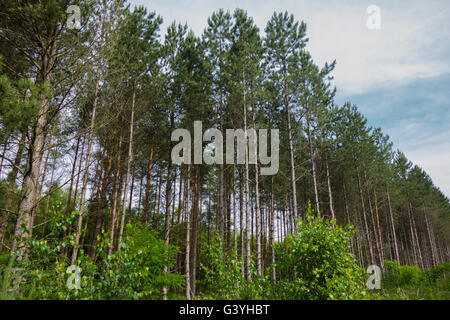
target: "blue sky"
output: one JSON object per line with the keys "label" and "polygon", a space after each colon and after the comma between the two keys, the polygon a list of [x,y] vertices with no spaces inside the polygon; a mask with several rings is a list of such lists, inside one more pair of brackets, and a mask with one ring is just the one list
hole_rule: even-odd
{"label": "blue sky", "polygon": [[[422,167],[445,194],[450,197],[450,2],[446,0],[418,1],[387,1],[373,0],[369,1],[331,0],[314,1],[288,0],[227,1],[207,0],[181,1],[169,0],[131,0],[132,5],[141,4],[161,15],[164,19],[162,34],[171,22],[175,21],[187,24],[197,35],[201,34],[211,13],[221,7],[232,11],[238,7],[246,10],[263,32],[266,23],[274,11],[288,11],[307,23],[309,42],[307,48],[320,66],[327,61],[338,60],[333,76],[338,91],[336,102],[342,105],[346,100],[356,104],[368,119],[370,125],[381,127],[394,143],[394,147],[402,150],[412,162]],[[369,16],[366,12],[368,5],[377,5],[381,10],[381,30],[367,30],[366,23]]]}

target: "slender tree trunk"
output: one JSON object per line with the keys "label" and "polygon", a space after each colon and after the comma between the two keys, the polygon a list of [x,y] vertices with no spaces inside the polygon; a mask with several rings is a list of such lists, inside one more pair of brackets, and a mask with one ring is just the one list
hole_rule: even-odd
{"label": "slender tree trunk", "polygon": [[[342,178],[343,191],[344,199],[344,206],[346,217],[347,224],[350,224],[351,222],[349,210],[348,205],[347,195],[344,178]],[[355,235],[350,238],[351,249],[353,254],[355,254],[354,242],[354,238],[356,237]]]}
{"label": "slender tree trunk", "polygon": [[394,244],[395,254],[397,260],[400,265],[400,259],[398,247],[397,238],[396,234],[394,221],[393,217],[393,213],[391,203],[390,196],[388,188],[386,191],[388,203],[389,210],[389,214],[392,228],[392,235]]}
{"label": "slender tree trunk", "polygon": [[243,72],[244,87],[243,98],[244,125],[245,139],[245,188],[246,190],[244,196],[244,202],[246,206],[246,277],[249,281],[251,277],[250,270],[251,249],[250,246],[250,205],[249,200],[250,196],[249,177],[249,154],[247,128],[247,116],[246,93],[246,85],[245,76]]}
{"label": "slender tree trunk", "polygon": [[5,139],[7,141],[5,141],[2,153],[2,156],[0,160],[0,177],[1,179],[1,175],[3,167],[3,162],[5,158],[6,151],[8,146],[8,141],[9,137]]}
{"label": "slender tree trunk", "polygon": [[371,239],[368,226],[364,201],[361,183],[360,175],[358,170],[356,167],[357,174],[359,193],[361,202],[361,206],[363,215],[363,219],[365,230],[365,236],[366,240],[367,240],[365,244],[368,248],[369,252],[370,263],[374,263],[374,255],[371,242]]}
{"label": "slender tree trunk", "polygon": [[380,223],[379,213],[377,199],[376,188],[374,185],[374,201],[376,217],[377,226],[379,241],[380,248],[381,262],[381,268],[384,268],[384,252],[382,236],[381,230]]}
{"label": "slender tree trunk", "polygon": [[115,228],[117,217],[117,209],[119,205],[120,193],[119,191],[121,182],[120,179],[121,157],[122,143],[123,137],[122,132],[120,133],[119,142],[116,169],[115,179],[114,184],[114,190],[113,201],[112,216],[110,228],[109,242],[108,255],[111,255],[114,248]]}
{"label": "slender tree trunk", "polygon": [[366,189],[368,202],[369,206],[370,216],[370,221],[372,225],[373,237],[374,237],[376,249],[377,249],[378,257],[381,265],[382,261],[380,250],[380,246],[378,240],[376,228],[375,224],[373,208],[371,200],[371,194],[369,188],[369,181],[368,181],[366,173],[364,171]]}
{"label": "slender tree trunk", "polygon": [[[165,196],[165,231],[164,235],[165,249],[167,255],[167,252],[170,240],[170,210],[171,198],[172,176],[172,161],[169,157],[167,172],[167,176]],[[163,300],[167,300],[168,287],[163,286]],[[168,265],[164,265],[163,271],[166,275],[169,271]],[[174,116],[172,112],[171,117],[171,128],[173,128],[174,122]],[[169,147],[169,154],[172,146],[170,142]]]}
{"label": "slender tree trunk", "polygon": [[10,214],[10,210],[12,207],[13,199],[17,185],[16,184],[17,177],[19,170],[20,163],[22,159],[24,149],[26,134],[26,129],[22,133],[18,146],[17,150],[11,171],[8,175],[8,189],[7,197],[5,205],[5,209],[0,219],[0,244],[4,244],[3,243],[8,225]]}
{"label": "slender tree trunk", "polygon": [[244,192],[243,181],[243,177],[242,168],[240,168],[239,171],[240,174],[239,179],[239,200],[240,220],[239,218],[240,224],[240,241],[241,253],[242,269],[241,271],[243,275],[245,272],[245,263],[244,265],[245,258],[244,253],[245,253],[243,232],[244,228],[243,229],[244,223],[244,205],[243,201],[245,190]]}
{"label": "slender tree trunk", "polygon": [[192,257],[190,260],[192,261],[191,284],[191,291],[193,296],[195,296],[196,290],[195,284],[196,278],[197,252],[198,253],[197,249],[198,237],[198,227],[199,205],[199,165],[195,165],[195,170],[193,196],[193,200],[192,223],[192,233],[191,237],[192,241],[192,250],[191,248]]}
{"label": "slender tree trunk", "polygon": [[160,168],[159,171],[158,193],[157,198],[157,209],[155,213],[154,211],[153,218],[156,229],[156,232],[158,232],[159,222],[160,204],[161,196],[162,176],[162,168]]}
{"label": "slender tree trunk", "polygon": [[107,154],[107,165],[102,181],[102,185],[100,194],[99,199],[99,203],[93,238],[92,246],[91,247],[90,254],[91,258],[94,258],[96,254],[98,242],[98,237],[101,231],[103,223],[104,211],[105,207],[107,190],[109,186],[112,168],[114,149],[114,142],[111,138],[109,151],[105,150],[105,157]]}
{"label": "slender tree trunk", "polygon": [[[78,157],[79,147],[81,139],[80,135],[77,139],[75,151],[73,164],[72,166],[70,182],[67,201],[66,206],[65,213],[65,217],[68,218],[71,212],[72,193],[73,189],[73,185],[75,181],[75,176],[76,168]],[[65,240],[69,231],[69,230],[65,231],[64,230],[63,240]],[[67,252],[65,247],[63,250],[63,255],[66,256]],[[70,230],[70,225],[69,228]]]}
{"label": "slender tree trunk", "polygon": [[272,266],[271,273],[271,279],[273,285],[276,281],[276,275],[275,262],[274,241],[274,222],[275,224],[274,217],[275,217],[274,210],[274,178],[272,175],[271,184],[271,194],[270,215],[270,219],[269,226],[270,230],[269,233],[269,237],[270,257]]}
{"label": "slender tree trunk", "polygon": [[[46,200],[46,204],[45,209],[43,213],[43,217],[42,234],[44,235],[46,231],[47,221],[47,217],[49,213],[49,209],[50,195],[48,195]],[[54,174],[56,165],[55,164],[56,160],[55,156],[53,160],[54,166],[53,164],[50,181],[50,186],[52,186],[54,181]],[[34,227],[34,222],[38,211],[36,208],[36,212],[31,220],[32,223],[29,227],[30,232],[30,236],[32,235]]]}
{"label": "slender tree trunk", "polygon": [[134,121],[135,100],[136,98],[136,80],[134,80],[133,88],[132,101],[131,109],[130,132],[130,137],[128,153],[127,166],[127,172],[124,191],[124,201],[122,211],[121,221],[119,235],[119,241],[118,248],[120,251],[121,242],[123,234],[125,220],[126,214],[126,202],[131,171],[131,166],[133,155],[133,143]]}
{"label": "slender tree trunk", "polygon": [[[75,189],[73,197],[73,202],[71,202],[70,211],[71,212],[76,209],[77,203],[77,199],[79,184],[80,177],[81,175],[83,159],[84,155],[85,145],[86,140],[84,138],[83,141],[81,145],[81,153],[79,159],[78,168],[76,176]],[[68,231],[68,237],[70,237],[72,233],[72,222],[69,226]],[[67,245],[64,251],[64,256],[67,256],[69,253],[69,248]]]}
{"label": "slender tree trunk", "polygon": [[[255,210],[256,210],[255,214],[256,222],[256,252],[257,258],[256,256],[257,264],[256,262],[257,271],[258,275],[262,276],[263,274],[262,266],[261,245],[261,211],[260,206],[259,183],[258,160],[255,164],[255,198],[256,206]],[[255,107],[253,105],[253,124],[256,133]],[[258,159],[256,152],[257,152],[257,148],[255,147],[254,152],[255,159]],[[257,138],[255,133],[254,142],[255,146],[257,145]]]}
{"label": "slender tree trunk", "polygon": [[150,150],[150,155],[146,178],[145,194],[144,207],[144,224],[146,225],[148,224],[149,212],[150,193],[151,181],[151,173],[153,166],[153,154],[154,146],[153,141]]}
{"label": "slender tree trunk", "polygon": [[235,171],[235,167],[233,164],[233,222],[234,250],[235,255],[237,256],[238,251],[237,236],[237,219],[236,200],[236,186]]}
{"label": "slender tree trunk", "polygon": [[412,227],[412,234],[414,241],[415,239],[415,244],[417,251],[418,261],[419,265],[423,270],[424,268],[424,267],[421,250],[420,248],[420,244],[417,233],[417,230],[413,214],[413,209],[411,203],[412,202],[409,202],[410,216]]}
{"label": "slender tree trunk", "polygon": [[[181,211],[183,207],[182,199],[184,200],[184,195],[182,198],[183,189],[183,165],[180,166],[179,183],[178,206],[177,219],[176,230],[177,228],[176,237],[176,247],[180,248],[180,236],[183,214],[182,216]],[[176,255],[176,260],[177,272],[180,269],[178,264],[181,259],[179,252],[177,252]],[[209,222],[208,224],[208,229],[209,227]]]}
{"label": "slender tree trunk", "polygon": [[191,300],[191,288],[190,284],[191,284],[190,261],[190,248],[191,244],[190,237],[191,228],[190,209],[190,164],[188,164],[187,171],[188,171],[187,184],[187,189],[186,193],[187,199],[185,208],[186,212],[186,250],[185,265],[186,281],[185,292],[187,300]]}
{"label": "slender tree trunk", "polygon": [[287,120],[287,124],[288,142],[289,146],[290,164],[291,183],[292,191],[292,202],[294,219],[298,219],[297,205],[296,188],[296,179],[295,170],[294,153],[293,142],[291,124],[291,118],[289,104],[288,89],[287,80],[286,82],[287,76],[287,71],[286,62],[284,61],[283,71],[285,80],[284,93],[284,101]]}
{"label": "slender tree trunk", "polygon": [[30,231],[30,237],[32,234],[32,227],[33,227],[35,223],[36,217],[39,211],[39,206],[40,206],[43,187],[45,182],[45,178],[47,173],[48,162],[49,156],[51,152],[50,147],[52,139],[51,135],[48,143],[49,149],[47,150],[46,157],[45,157],[43,170],[41,176],[41,181],[39,185],[39,189],[37,198],[37,202],[36,206],[32,211],[32,217],[31,222],[28,228]]}
{"label": "slender tree trunk", "polygon": [[309,110],[307,110],[306,113],[308,138],[308,142],[310,158],[311,163],[312,167],[312,174],[314,191],[316,208],[317,212],[320,212],[319,198],[318,191],[317,181],[316,166],[314,156],[314,152],[312,144],[311,120],[309,114]]}
{"label": "slender tree trunk", "polygon": [[428,216],[428,214],[426,210],[425,203],[424,205],[424,213],[427,230],[428,236],[430,243],[431,250],[432,266],[433,267],[439,264],[435,241],[433,236],[433,232],[431,224],[429,221]]}
{"label": "slender tree trunk", "polygon": [[130,221],[131,217],[131,212],[133,200],[133,196],[135,181],[136,162],[133,161],[133,167],[131,177],[131,185],[129,198],[128,207],[129,216],[128,217],[128,221]]}
{"label": "slender tree trunk", "polygon": [[327,151],[325,151],[325,162],[327,181],[328,191],[329,199],[329,203],[331,216],[332,220],[335,220],[336,219],[334,210],[333,201],[332,190],[330,176],[329,165],[328,160]]}
{"label": "slender tree trunk", "polygon": [[74,248],[72,254],[71,263],[74,264],[77,258],[78,250],[80,239],[81,231],[83,220],[85,204],[85,199],[88,180],[89,173],[90,159],[91,155],[93,138],[96,116],[97,105],[99,86],[99,77],[97,76],[95,87],[93,106],[88,142],[88,148],[86,156],[86,160],[81,194],[79,214],[78,217],[77,231],[75,239],[75,243]]}
{"label": "slender tree trunk", "polygon": [[414,263],[419,264],[420,266],[418,251],[416,246],[414,230],[414,226],[412,222],[413,220],[412,215],[410,209],[409,203],[408,202],[407,209],[408,213],[409,221],[411,240],[411,244],[414,257]]}

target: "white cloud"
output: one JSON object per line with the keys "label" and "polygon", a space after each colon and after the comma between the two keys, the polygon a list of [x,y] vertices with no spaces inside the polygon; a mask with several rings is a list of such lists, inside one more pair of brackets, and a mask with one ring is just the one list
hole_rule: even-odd
{"label": "white cloud", "polygon": [[287,10],[299,20],[304,20],[308,26],[308,36],[310,40],[308,47],[317,63],[322,64],[327,61],[337,60],[337,66],[334,74],[337,87],[346,94],[356,94],[366,92],[377,87],[390,86],[420,78],[434,77],[450,71],[450,65],[447,59],[441,57],[442,50],[449,52],[450,21],[447,1],[415,1],[406,3],[378,0],[373,3],[381,7],[381,30],[367,30],[366,21],[369,16],[365,11],[372,2],[362,1],[341,1],[331,0],[318,2],[293,0],[265,1],[211,1],[133,0],[132,4],[142,4],[162,15],[164,19],[163,31],[174,20],[183,23],[187,22],[198,36],[202,33],[212,12],[220,8],[228,9],[232,11],[237,7],[246,9],[263,32],[266,23],[273,13]]}
{"label": "white cloud", "polygon": [[437,186],[439,186],[442,192],[448,197],[450,196],[450,144],[448,143],[437,146],[435,145],[433,149],[438,149],[437,151],[426,148],[420,150],[404,153],[414,164],[416,164],[426,171],[428,175],[432,178],[433,183]]}
{"label": "white cloud", "polygon": [[419,119],[404,119],[397,122],[395,126],[386,130],[390,135],[395,144],[395,148],[398,148],[405,153],[408,159],[419,166],[426,171],[432,179],[434,184],[439,187],[446,196],[450,198],[450,127],[434,128],[428,123]]}
{"label": "white cloud", "polygon": [[[426,3],[421,4],[423,11],[407,8],[395,8],[393,3],[381,4],[381,30],[367,30],[365,23],[368,16],[365,12],[366,5],[362,4],[338,8],[325,6],[321,11],[313,10],[305,17],[309,27],[310,44],[309,48],[315,60],[321,63],[337,58],[337,66],[335,72],[335,85],[346,94],[358,94],[379,88],[401,84],[421,78],[435,77],[450,71],[448,60],[441,57],[430,59],[426,52],[431,51],[442,50],[442,46],[449,46],[446,42],[438,42],[443,31],[439,27],[442,19],[447,19],[438,6],[430,6]],[[428,19],[422,18],[425,11]],[[429,39],[434,39],[432,45]]]}

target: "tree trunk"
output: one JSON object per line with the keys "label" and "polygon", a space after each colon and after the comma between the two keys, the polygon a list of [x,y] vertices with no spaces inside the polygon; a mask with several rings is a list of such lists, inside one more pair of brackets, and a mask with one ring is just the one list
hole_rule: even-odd
{"label": "tree trunk", "polygon": [[121,242],[123,234],[125,220],[126,214],[126,205],[128,189],[131,171],[131,166],[133,154],[132,144],[133,146],[134,118],[135,103],[136,93],[136,80],[134,80],[132,98],[131,112],[130,129],[130,134],[128,155],[127,164],[127,172],[124,191],[124,201],[122,210],[122,214],[119,235],[119,241],[118,248],[120,251]]}
{"label": "tree trunk", "polygon": [[274,216],[275,218],[274,209],[274,178],[272,175],[271,184],[271,195],[270,214],[269,228],[270,228],[269,234],[269,238],[270,256],[272,266],[271,273],[271,281],[273,285],[276,281],[276,275],[275,262],[274,241]]}
{"label": "tree trunk", "polygon": [[151,173],[153,166],[153,154],[154,146],[153,141],[150,150],[150,155],[146,178],[145,194],[144,207],[144,224],[146,225],[148,224],[149,212],[150,193],[151,181]]}
{"label": "tree trunk", "polygon": [[20,163],[22,159],[25,141],[26,135],[26,129],[22,133],[18,146],[17,150],[11,171],[8,175],[8,192],[4,212],[1,217],[0,224],[0,244],[4,245],[3,244],[8,225],[10,213],[10,210],[12,206],[15,190],[17,186],[16,183],[17,177],[19,170]]}
{"label": "tree trunk", "polygon": [[370,235],[367,220],[365,207],[362,189],[361,185],[361,181],[359,171],[357,168],[355,168],[357,172],[357,176],[359,192],[361,202],[361,206],[363,214],[363,219],[365,230],[365,237],[367,241],[366,242],[365,246],[368,247],[369,253],[370,263],[374,263],[374,255],[372,247]]}
{"label": "tree trunk", "polygon": [[291,188],[292,186],[292,202],[294,219],[298,219],[297,205],[296,188],[296,179],[295,170],[294,153],[293,142],[291,124],[291,120],[289,104],[288,87],[286,79],[287,77],[287,73],[286,62],[284,62],[283,70],[284,74],[285,81],[284,92],[284,101],[286,113],[287,121],[287,128],[289,148],[290,160]]}
{"label": "tree trunk", "polygon": [[374,185],[374,201],[376,217],[377,226],[379,241],[380,248],[381,262],[381,268],[384,268],[384,252],[382,236],[381,230],[380,223],[379,213],[377,199],[376,188]]}
{"label": "tree trunk", "polygon": [[317,212],[320,212],[319,198],[318,191],[317,181],[316,166],[314,156],[314,152],[312,144],[311,120],[309,114],[309,110],[307,110],[306,113],[307,124],[308,130],[307,129],[308,135],[308,142],[310,158],[312,169],[312,174],[314,191],[316,208]]}
{"label": "tree trunk", "polygon": [[185,208],[186,212],[186,250],[185,265],[186,281],[186,285],[185,292],[187,300],[191,300],[191,290],[190,283],[191,285],[190,260],[190,248],[191,244],[190,237],[191,228],[190,209],[190,164],[188,164],[187,171],[188,171],[187,184],[187,199]]}
{"label": "tree trunk", "polygon": [[331,216],[332,220],[334,220],[336,219],[334,210],[331,183],[330,177],[329,166],[328,160],[327,151],[325,151],[325,162],[326,170],[327,182],[329,199],[329,203]]}
{"label": "tree trunk", "polygon": [[[24,246],[26,244],[20,239],[29,239],[30,233],[23,229],[23,226],[29,226],[31,222],[33,210],[36,204],[36,196],[38,185],[38,181],[44,149],[46,128],[47,130],[47,119],[50,107],[49,102],[49,98],[43,93],[40,98],[37,120],[32,130],[32,135],[29,148],[27,166],[23,180],[23,187],[24,193],[19,203],[19,212],[14,233],[15,238],[12,245],[11,251],[17,252],[17,260],[23,260],[27,258]],[[44,83],[50,84],[51,80],[51,71],[54,64],[56,52],[56,41],[50,41],[49,46],[45,45],[47,49],[43,55],[39,72],[36,78],[36,84],[40,85]]]}
{"label": "tree trunk", "polygon": [[393,218],[393,214],[390,197],[389,191],[388,189],[386,190],[387,196],[389,210],[389,214],[392,228],[392,234],[394,245],[395,252],[396,258],[399,264],[400,264],[400,259],[398,247],[397,239],[396,235],[395,226]]}
{"label": "tree trunk", "polygon": [[[166,248],[165,249],[167,254],[168,247],[170,240],[170,210],[171,198],[172,176],[172,161],[170,157],[168,161],[167,176],[165,196],[165,227],[164,240]],[[163,300],[167,300],[168,287],[163,286]],[[170,271],[169,270],[167,265],[164,265],[163,273],[166,274]],[[174,122],[174,116],[172,112],[171,117],[171,128],[173,128]],[[169,154],[172,146],[170,142],[169,147]]]}
{"label": "tree trunk", "polygon": [[116,175],[115,173],[113,200],[112,216],[110,228],[108,255],[111,255],[114,248],[115,228],[117,217],[117,209],[119,205],[120,193],[119,191],[121,182],[120,180],[121,172],[120,174],[121,162],[121,152],[123,136],[120,132],[117,160]]}
{"label": "tree trunk", "polygon": [[74,248],[72,254],[71,263],[74,264],[77,258],[79,244],[84,213],[86,191],[89,173],[90,159],[91,155],[93,138],[96,116],[97,105],[99,86],[99,78],[97,75],[94,97],[90,128],[88,142],[88,147],[86,156],[86,160],[82,187],[80,203],[80,207],[78,217],[77,231],[76,235]]}

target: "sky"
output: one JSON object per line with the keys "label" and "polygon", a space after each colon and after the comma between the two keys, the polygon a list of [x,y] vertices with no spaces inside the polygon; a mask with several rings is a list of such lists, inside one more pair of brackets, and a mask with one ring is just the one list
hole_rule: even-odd
{"label": "sky", "polygon": [[[307,24],[308,50],[318,65],[336,60],[333,84],[337,89],[336,103],[341,105],[347,101],[357,105],[360,111],[367,117],[369,125],[381,127],[394,144],[394,149],[399,149],[414,163],[423,168],[446,196],[450,198],[450,4],[449,0],[405,1],[323,0],[319,1],[283,0],[222,1],[210,0],[177,1],[173,0],[130,0],[131,5],[143,5],[163,17],[162,35],[172,21],[187,23],[196,35],[201,35],[212,12],[221,8],[232,11],[236,8],[245,9],[259,27],[263,35],[266,23],[274,11],[281,12],[287,11]],[[371,5],[376,5],[380,10],[380,29],[368,29],[366,23],[372,14],[366,10]]]}

